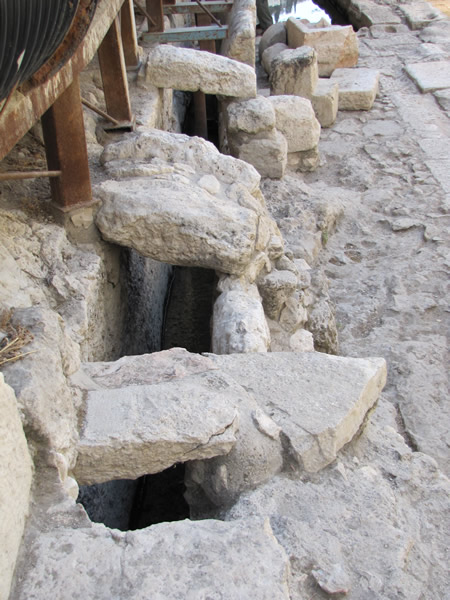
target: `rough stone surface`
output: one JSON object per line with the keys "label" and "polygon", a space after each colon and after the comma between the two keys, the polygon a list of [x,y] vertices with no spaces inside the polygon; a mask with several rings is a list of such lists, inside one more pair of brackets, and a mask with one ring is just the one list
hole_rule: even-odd
{"label": "rough stone surface", "polygon": [[263,34],[259,43],[259,54],[260,58],[261,58],[265,50],[271,46],[280,43],[287,44],[287,36],[286,27],[284,22],[278,22],[267,29]]}
{"label": "rough stone surface", "polygon": [[228,134],[238,133],[255,134],[272,131],[275,126],[275,114],[271,105],[264,97],[258,97],[257,98],[244,101],[230,103],[227,107],[227,124]]}
{"label": "rough stone surface", "polygon": [[[162,523],[143,530],[124,533],[95,524],[78,525],[76,529],[65,527],[43,532],[30,539],[21,569],[19,581],[14,591],[14,598],[18,600],[33,600],[53,595],[59,598],[74,598],[81,597],[108,600],[112,598],[148,598],[150,589],[153,600],[213,598],[225,597],[230,600],[236,600],[256,594],[262,600],[289,600],[287,583],[289,566],[286,554],[275,538],[268,522],[263,519],[251,519],[244,523],[225,523],[215,520],[192,522],[188,520],[172,523]],[[174,576],[167,577],[169,563]]]}
{"label": "rough stone surface", "polygon": [[323,127],[331,127],[336,119],[338,109],[339,93],[339,83],[325,79],[319,79],[318,83],[311,98],[311,102],[316,116],[322,128]]}
{"label": "rough stone surface", "polygon": [[409,3],[400,5],[399,8],[405,17],[408,25],[413,30],[421,29],[440,17],[440,12],[430,5],[430,3],[423,0],[415,0]]}
{"label": "rough stone surface", "polygon": [[10,588],[19,549],[29,508],[33,468],[21,422],[14,393],[11,387],[4,383],[4,376],[0,373],[0,467],[0,510],[2,517],[0,524],[0,535],[2,542],[2,550],[0,554],[0,597],[8,599]]}
{"label": "rough stone surface", "polygon": [[291,50],[286,50],[279,54],[272,62],[272,67],[269,80],[270,81],[271,95],[295,95],[307,98],[311,98],[318,81],[317,56],[315,50],[309,47],[305,46]]}
{"label": "rough stone surface", "polygon": [[363,435],[352,442],[340,456],[338,462],[308,481],[296,480],[288,476],[278,476],[257,490],[243,494],[238,502],[225,516],[230,520],[261,516],[269,516],[275,535],[290,557],[291,571],[290,588],[292,600],[308,598],[317,592],[317,583],[328,595],[339,590],[351,600],[363,600],[369,597],[379,599],[400,597],[411,598],[445,598],[447,594],[447,539],[449,504],[449,483],[429,456],[411,450],[396,431],[394,409],[385,403],[377,408]]}
{"label": "rough stone surface", "polygon": [[268,99],[274,108],[277,130],[281,132],[286,139],[289,153],[310,150],[318,146],[320,135],[320,125],[315,116],[311,103],[308,99],[295,96],[284,96],[273,96]]}
{"label": "rough stone surface", "polygon": [[244,286],[237,280],[230,283],[219,296],[214,305],[212,339],[212,351],[218,354],[258,352],[266,352],[270,344],[270,333],[266,321],[261,299],[256,286],[252,284]]}
{"label": "rough stone surface", "polygon": [[[281,428],[293,465],[309,472],[317,472],[335,459],[337,453],[356,433],[364,420],[366,414],[377,400],[386,379],[386,367],[383,359],[356,359],[330,356],[320,353],[270,353],[211,357],[221,370],[231,375],[236,381],[250,390],[259,405]],[[328,384],[330,380],[334,381],[332,388]]]}
{"label": "rough stone surface", "polygon": [[262,53],[261,62],[267,74],[270,74],[273,59],[277,57],[282,52],[290,48],[284,43],[280,42],[275,44],[271,45]]}
{"label": "rough stone surface", "polygon": [[[128,139],[109,146],[102,157],[111,175],[121,177],[120,181],[107,181],[96,188],[96,195],[104,201],[97,215],[96,222],[105,238],[136,250],[145,256],[172,264],[211,268],[227,273],[242,273],[250,262],[261,238],[259,215],[267,213],[258,193],[259,175],[251,166],[229,156],[221,155],[212,144],[200,139],[154,131],[131,135]],[[279,135],[267,151],[284,154],[286,142]],[[245,158],[258,148],[251,143],[241,151]],[[238,194],[235,186],[238,181],[242,183]],[[205,173],[209,178],[205,187]]]}
{"label": "rough stone surface", "polygon": [[181,48],[169,45],[157,45],[149,51],[146,68],[146,77],[155,87],[168,88],[186,91],[201,91],[205,93],[242,98],[251,98],[256,96],[256,76],[253,68],[240,62],[213,53],[202,53],[192,49]]}
{"label": "rough stone surface", "polygon": [[236,0],[228,14],[230,14],[228,20],[228,36],[221,44],[220,53],[229,58],[248,65],[254,68],[255,62],[255,9],[251,2],[247,0]]}
{"label": "rough stone surface", "polygon": [[251,139],[239,147],[238,152],[239,159],[249,163],[259,172],[261,176],[276,179],[282,178],[285,172],[287,161],[287,141],[280,131],[275,131],[271,137],[260,139]]}
{"label": "rough stone surface", "polygon": [[[171,377],[167,379],[166,360],[159,360],[152,355],[122,359],[116,364],[88,365],[89,381],[79,373],[77,377],[78,385],[86,390],[84,411],[85,415],[78,447],[78,456],[74,471],[77,482],[84,485],[118,479],[135,479],[142,475],[161,471],[176,463],[201,458],[209,458],[218,454],[229,452],[236,440],[238,421],[235,398],[238,393],[223,376],[203,365],[203,360],[197,367],[195,359],[184,358],[182,351],[169,352],[168,361],[172,362]],[[158,370],[152,371],[154,364]],[[150,382],[147,373],[150,369]]]}
{"label": "rough stone surface", "polygon": [[448,88],[450,88],[450,60],[447,61],[428,62],[407,64],[405,69],[408,74],[414,81],[422,93],[437,91]]}
{"label": "rough stone surface", "polygon": [[258,280],[258,289],[261,294],[265,314],[272,319],[278,319],[281,311],[289,297],[293,293],[297,287],[297,277],[293,272],[286,270],[272,270],[269,274],[265,275]]}
{"label": "rough stone surface", "polygon": [[336,68],[354,67],[358,61],[358,39],[351,25],[347,26],[334,25],[323,27],[312,27],[307,23],[302,20],[290,17],[286,23],[288,42],[289,48],[295,48],[303,46],[308,46],[314,48],[317,54],[319,77],[329,77]]}
{"label": "rough stone surface", "polygon": [[371,110],[378,91],[379,72],[373,69],[362,68],[354,69],[342,68],[344,69],[336,69],[331,76],[331,81],[339,84],[339,110]]}

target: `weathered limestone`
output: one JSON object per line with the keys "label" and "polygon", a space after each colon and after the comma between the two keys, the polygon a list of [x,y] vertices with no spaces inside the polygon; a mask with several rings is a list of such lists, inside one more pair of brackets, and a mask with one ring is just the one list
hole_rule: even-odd
{"label": "weathered limestone", "polygon": [[262,53],[261,62],[263,67],[267,74],[270,74],[272,66],[272,61],[282,52],[290,48],[284,43],[280,42],[272,45],[266,48],[266,50]]}
{"label": "weathered limestone", "polygon": [[378,91],[379,73],[377,70],[366,68],[358,68],[354,69],[345,68],[341,69],[336,69],[331,76],[331,82],[339,84],[339,110],[371,110]]}
{"label": "weathered limestone", "polygon": [[116,363],[91,363],[86,365],[86,371],[74,375],[74,384],[85,391],[85,415],[78,447],[78,458],[73,472],[78,483],[84,485],[116,479],[135,479],[142,475],[161,471],[179,462],[201,458],[209,458],[230,451],[236,440],[238,417],[236,406],[241,388],[219,373],[208,359],[193,359],[186,351],[176,349],[164,353],[161,359],[158,354],[122,358]]}
{"label": "weathered limestone", "polygon": [[407,23],[411,30],[419,30],[443,16],[442,15],[439,10],[433,7],[430,3],[423,0],[414,0],[413,2],[406,4],[401,4],[398,9],[402,12],[406,19]]}
{"label": "weathered limestone", "polygon": [[337,26],[333,25],[322,27],[316,27],[312,26],[303,20],[292,18],[287,19],[286,25],[288,42],[289,48],[297,48],[303,46],[307,46],[315,49],[317,56],[319,77],[329,77],[336,68],[352,67],[356,65],[358,60],[358,39],[351,25],[347,26]]}
{"label": "weathered limestone", "polygon": [[406,72],[416,84],[422,93],[433,92],[445,89],[450,88],[450,60],[444,61],[428,62],[407,64],[405,68]]}
{"label": "weathered limestone", "polygon": [[222,40],[220,51],[222,55],[237,61],[248,65],[254,68],[255,62],[255,22],[256,24],[255,6],[247,0],[238,0],[232,5],[231,12],[227,10],[228,20],[228,35],[226,39]]}
{"label": "weathered limestone", "polygon": [[249,134],[267,133],[273,130],[275,126],[275,113],[272,106],[265,98],[258,96],[257,98],[245,101],[230,103],[227,107],[226,113],[227,123],[227,131],[229,135],[242,133]]}
{"label": "weathered limestone", "polygon": [[310,150],[318,146],[320,135],[320,125],[314,114],[311,103],[308,99],[295,96],[281,95],[283,96],[272,96],[267,99],[274,107],[276,122],[276,128],[283,134],[287,141],[289,153]]}
{"label": "weathered limestone", "polygon": [[254,69],[248,65],[216,54],[200,52],[192,49],[181,48],[169,45],[157,45],[149,50],[146,68],[146,79],[156,87],[169,88],[186,91],[201,91],[205,93],[240,98],[251,98],[256,96],[256,75]]}
{"label": "weathered limestone", "polygon": [[243,160],[253,165],[262,176],[277,179],[282,178],[285,172],[287,161],[287,153],[288,149],[286,139],[280,132],[275,130],[273,134],[268,137],[261,139],[252,139],[241,144],[238,151],[238,157]]}
{"label": "weathered limestone", "polygon": [[279,22],[269,27],[263,34],[259,43],[259,54],[260,58],[261,58],[265,50],[271,46],[280,43],[287,44],[287,34],[285,24],[284,22]]}
{"label": "weathered limestone", "polygon": [[[150,589],[152,600],[192,600],[204,597],[219,598],[226,592],[226,599],[237,600],[254,595],[262,600],[289,600],[287,582],[289,571],[288,557],[276,540],[267,520],[258,518],[234,523],[225,523],[217,520],[185,521],[158,524],[142,530],[124,532],[109,529],[97,524],[76,524],[74,529],[69,525],[56,527],[52,530],[45,529],[30,538],[21,571],[21,576],[14,591],[15,600],[28,600],[39,597],[74,598],[81,597],[102,600],[132,598],[148,598]],[[172,569],[174,576],[167,576]]]}
{"label": "weathered limestone", "polygon": [[291,50],[286,50],[280,53],[271,63],[270,81],[271,95],[294,95],[311,98],[318,81],[317,55],[314,49],[304,46],[299,48]]}
{"label": "weathered limestone", "polygon": [[318,83],[311,98],[311,102],[315,113],[321,127],[330,127],[335,122],[338,110],[339,92],[339,85],[338,83],[328,79],[319,79]]}
{"label": "weathered limestone", "polygon": [[288,299],[297,288],[298,281],[296,276],[293,272],[285,270],[273,270],[258,280],[258,289],[261,294],[265,314],[271,319],[278,319],[282,309],[285,305]]}
{"label": "weathered limestone", "polygon": [[2,548],[0,555],[0,598],[8,599],[17,557],[29,508],[33,468],[21,422],[14,393],[11,387],[6,384],[2,373],[0,373],[0,510],[2,517],[0,521],[0,536]]}
{"label": "weathered limestone", "polygon": [[266,352],[270,344],[270,335],[265,316],[261,299],[255,284],[243,285],[241,281],[227,278],[219,284],[220,294],[214,305],[212,336],[211,344],[213,352],[219,354],[258,352]]}

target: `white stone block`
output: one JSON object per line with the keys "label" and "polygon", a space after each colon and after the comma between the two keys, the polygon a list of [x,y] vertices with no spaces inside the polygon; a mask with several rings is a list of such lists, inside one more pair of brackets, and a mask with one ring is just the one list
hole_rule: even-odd
{"label": "white stone block", "polygon": [[271,137],[260,139],[253,139],[241,145],[238,150],[238,158],[251,164],[259,172],[262,177],[267,177],[277,179],[283,177],[286,168],[287,160],[287,142],[285,138],[279,131],[275,131]]}
{"label": "white stone block", "polygon": [[336,69],[331,77],[331,81],[339,84],[339,110],[370,110],[375,100],[378,91],[379,75],[379,71],[374,69],[364,68],[352,69],[347,68],[343,69]]}
{"label": "white stone block", "polygon": [[280,53],[271,63],[270,84],[272,95],[295,95],[307,98],[311,97],[318,81],[317,53],[311,48],[305,46],[291,50],[286,50]]}
{"label": "white stone block", "polygon": [[319,76],[322,77],[329,77],[335,68],[351,67],[357,64],[359,52],[358,47],[358,39],[351,25],[347,26],[332,25],[318,28],[306,23],[302,20],[297,19],[290,17],[286,23],[288,39],[288,44],[290,48],[297,48],[303,46],[308,46],[313,48],[317,51]]}
{"label": "white stone block", "polygon": [[266,131],[271,131],[275,126],[275,114],[271,103],[265,98],[259,96],[253,99],[230,103],[226,108],[228,134],[237,134],[241,133],[252,134],[257,134]]}
{"label": "white stone block", "polygon": [[268,100],[271,102],[275,112],[276,120],[276,127],[285,137],[287,141],[289,153],[310,150],[318,145],[320,136],[320,125],[315,116],[311,103],[308,99],[297,96],[292,96],[284,95],[282,96],[271,96]]}
{"label": "white stone block", "polygon": [[311,99],[311,102],[317,118],[323,128],[330,127],[335,121],[337,115],[339,96],[339,87],[338,83],[327,79],[319,79],[318,83]]}

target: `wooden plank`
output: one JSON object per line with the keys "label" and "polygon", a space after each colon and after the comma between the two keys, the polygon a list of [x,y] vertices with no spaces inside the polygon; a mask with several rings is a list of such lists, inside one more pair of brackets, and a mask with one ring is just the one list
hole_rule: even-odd
{"label": "wooden plank", "polygon": [[142,36],[143,40],[149,42],[175,42],[188,41],[211,40],[225,39],[228,35],[228,26],[219,27],[215,25],[209,26],[185,28],[175,28],[165,32],[157,33],[144,33]]}
{"label": "wooden plank", "polygon": [[98,50],[98,55],[103,85],[107,110],[108,114],[119,121],[132,121],[132,114],[129,96],[127,76],[120,32],[120,25],[119,20],[117,17],[113,22]]}
{"label": "wooden plank", "polygon": [[123,48],[126,66],[130,68],[137,67],[140,61],[139,56],[135,20],[133,0],[125,0],[120,13],[121,34],[122,38]]}
{"label": "wooden plank", "polygon": [[42,123],[48,167],[50,171],[61,171],[61,176],[50,179],[53,202],[62,210],[66,210],[78,205],[92,202],[92,195],[86,143],[80,90],[78,76],[75,76],[71,84],[42,116]]}
{"label": "wooden plank", "polygon": [[[203,12],[200,6],[195,2],[187,2],[183,3],[177,3],[173,5],[164,5],[163,10],[164,14],[198,14]],[[212,0],[207,2],[207,8],[213,13],[220,13],[225,11],[231,8],[233,4],[233,0],[227,1],[216,1]]]}
{"label": "wooden plank", "polygon": [[146,0],[146,9],[148,13],[153,19],[154,23],[147,20],[148,30],[149,33],[162,32],[164,31],[164,21],[162,0]]}

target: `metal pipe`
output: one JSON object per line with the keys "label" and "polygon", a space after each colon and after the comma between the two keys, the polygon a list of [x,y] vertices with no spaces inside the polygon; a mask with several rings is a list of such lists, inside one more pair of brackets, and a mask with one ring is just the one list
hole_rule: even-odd
{"label": "metal pipe", "polygon": [[203,11],[220,27],[224,27],[223,26],[220,22],[211,12],[211,11],[204,6],[200,0],[195,0],[196,2]]}
{"label": "metal pipe", "polygon": [[85,99],[81,97],[81,101],[83,105],[95,112],[101,116],[115,125],[118,126],[121,124],[120,121],[117,120],[104,111],[98,108],[94,105]]}

